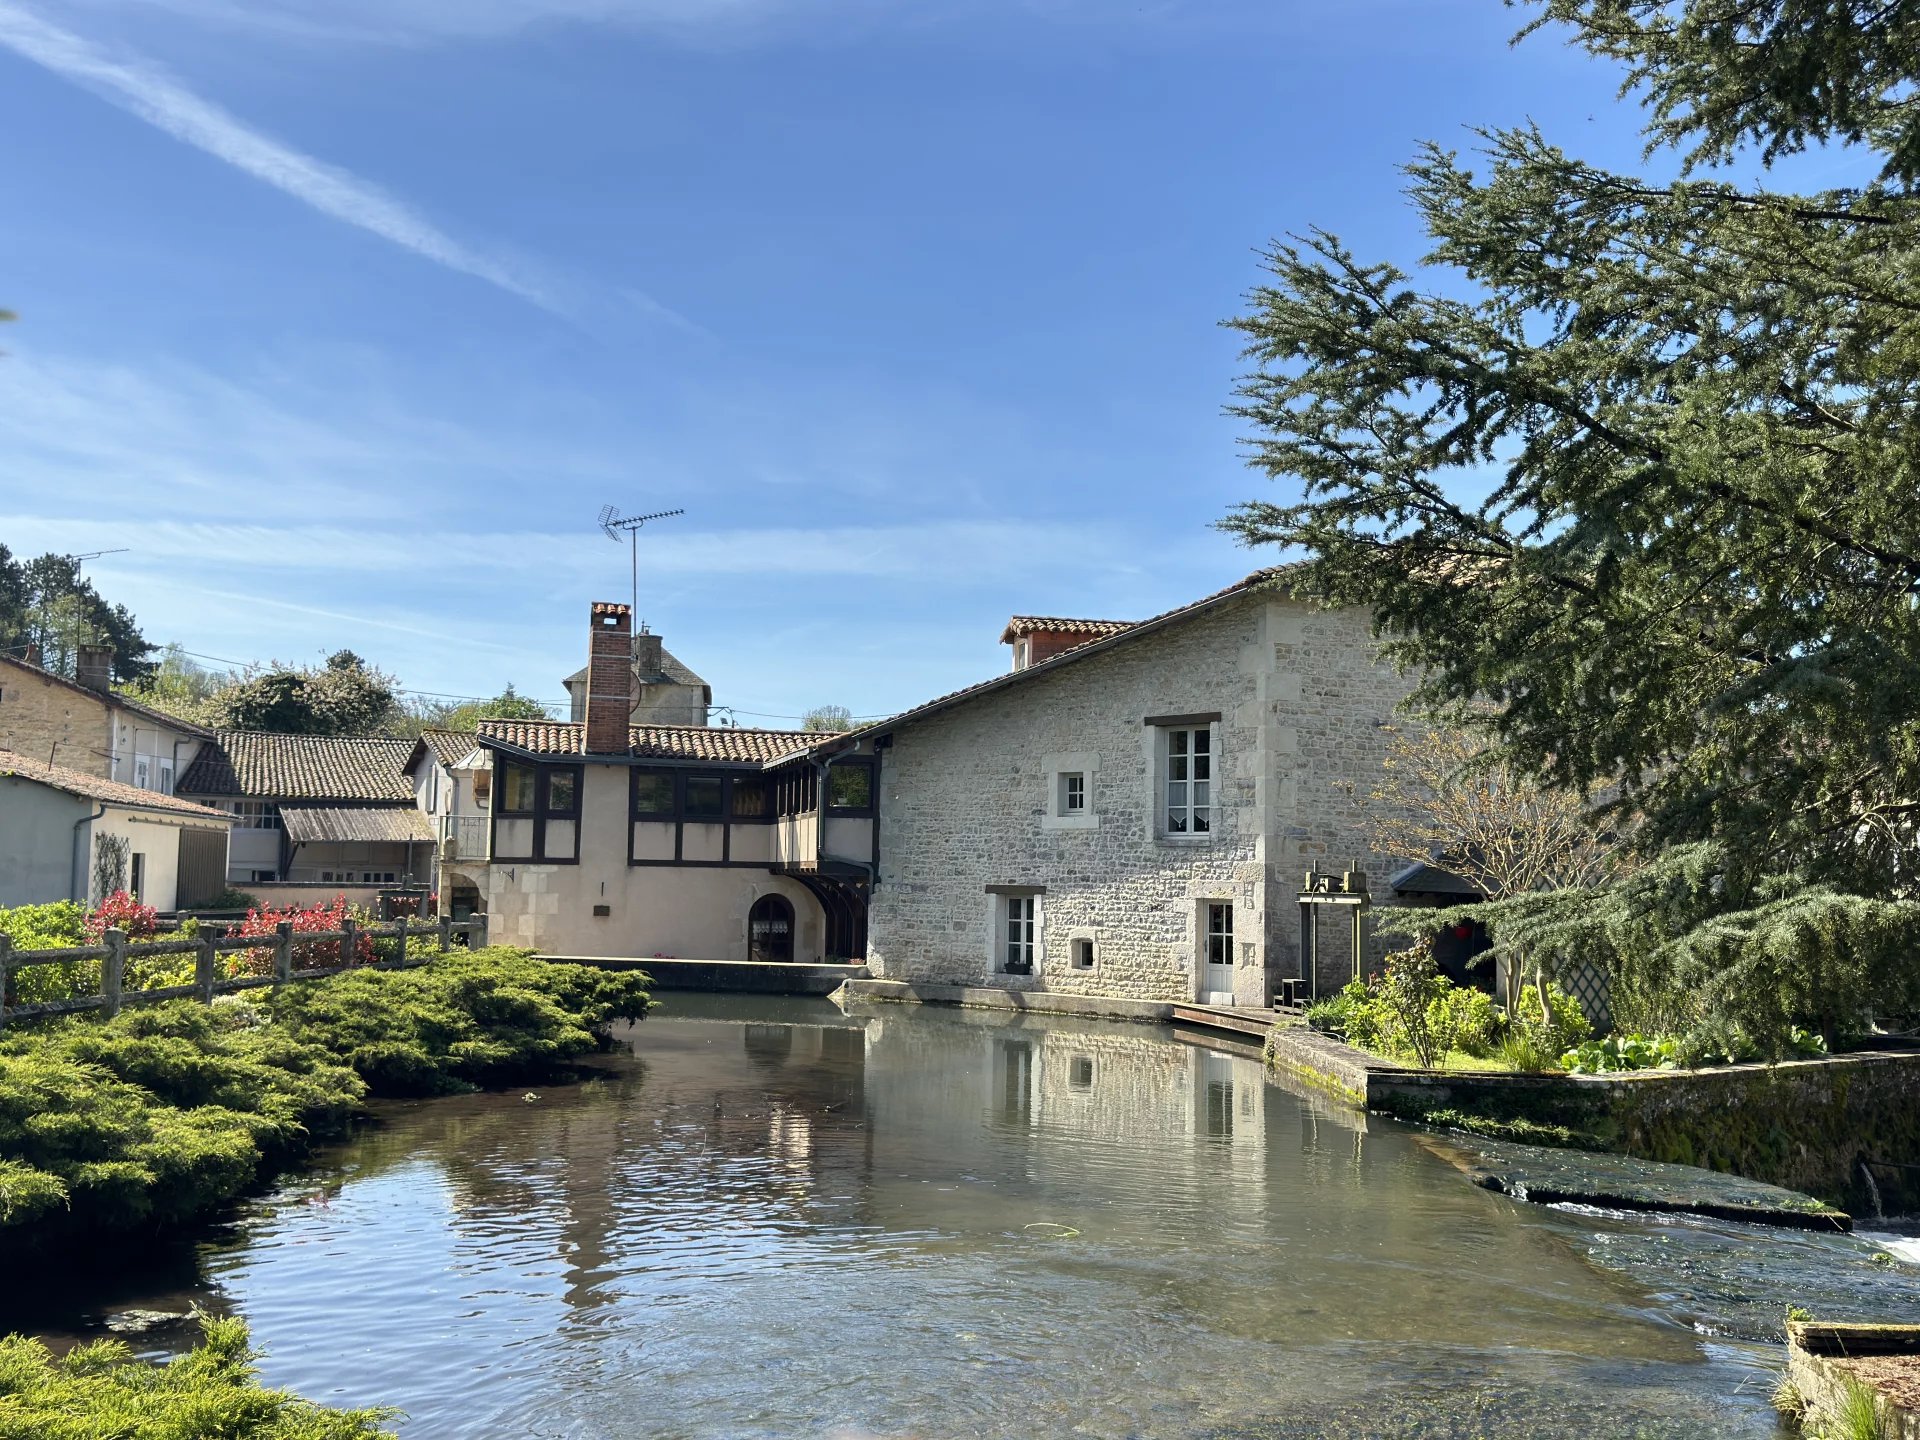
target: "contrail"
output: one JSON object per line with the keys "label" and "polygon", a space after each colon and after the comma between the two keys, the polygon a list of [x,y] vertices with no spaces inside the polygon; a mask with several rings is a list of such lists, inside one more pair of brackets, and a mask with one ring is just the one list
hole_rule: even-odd
{"label": "contrail", "polygon": [[224,161],[336,219],[368,231],[446,267],[478,278],[546,308],[555,308],[552,301],[533,285],[471,250],[374,185],[265,136],[215,104],[204,100],[150,65],[114,58],[83,38],[44,21],[13,4],[0,0],[0,45],[97,94],[169,134]]}

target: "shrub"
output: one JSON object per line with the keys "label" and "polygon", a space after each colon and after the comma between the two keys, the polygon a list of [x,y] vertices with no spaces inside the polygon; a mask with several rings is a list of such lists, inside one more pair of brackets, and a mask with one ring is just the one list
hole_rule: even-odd
{"label": "shrub", "polygon": [[144,904],[124,890],[116,890],[102,901],[86,918],[85,933],[89,944],[98,944],[108,928],[118,928],[135,940],[151,938],[157,930],[157,909]]}
{"label": "shrub", "polygon": [[1384,1018],[1379,1037],[1390,1053],[1411,1057],[1421,1066],[1429,1069],[1448,1049],[1443,1037],[1436,1035],[1429,1022],[1434,1007],[1441,1004],[1444,991],[1451,983],[1439,974],[1430,941],[1424,937],[1411,948],[1388,956],[1384,973],[1374,988]]}
{"label": "shrub", "polygon": [[[282,909],[252,908],[231,934],[243,938],[267,937],[277,939],[277,927],[282,923],[291,923],[296,936],[304,933],[337,932],[348,919],[360,919],[343,896],[337,896],[330,905]],[[341,956],[341,941],[295,941],[292,949],[292,968],[299,969],[372,963],[375,958],[373,938],[363,934],[357,937],[351,959]],[[246,972],[267,975],[273,971],[275,952],[271,946],[243,951]]]}
{"label": "shrub", "polygon": [[285,1392],[260,1388],[244,1321],[203,1317],[203,1343],[189,1354],[159,1366],[136,1360],[123,1341],[103,1340],[77,1348],[57,1360],[40,1341],[17,1335],[0,1339],[0,1435],[45,1440],[163,1440],[167,1437],[220,1437],[224,1440],[392,1440],[381,1424],[395,1412],[369,1409],[341,1410],[319,1406]]}
{"label": "shrub", "polygon": [[498,948],[466,953],[453,952],[429,966],[411,970],[353,972],[319,985],[285,987],[267,1002],[274,1019],[296,1032],[317,1037],[382,1095],[432,1094],[513,1080],[595,1051],[604,1044],[604,1028],[615,1019],[639,1019],[649,1007],[646,976],[536,960],[529,952]]}
{"label": "shrub", "polygon": [[131,1008],[111,1019],[81,1015],[8,1031],[0,1040],[0,1234],[31,1224],[39,1241],[188,1220],[204,1215],[242,1192],[270,1167],[295,1158],[314,1141],[343,1133],[369,1094],[424,1094],[540,1075],[603,1044],[605,1026],[616,1018],[639,1018],[649,1006],[643,975],[542,962],[518,950],[458,952],[417,971],[362,970],[283,988],[262,1004],[231,997],[209,1008],[186,1000]]}
{"label": "shrub", "polygon": [[[87,944],[86,929],[87,915],[81,906],[67,900],[48,904],[19,906],[0,909],[0,929],[18,950],[44,950],[78,948]],[[98,961],[83,960],[64,963],[36,965],[9,972],[7,1004],[36,1004],[99,990],[101,967]]]}
{"label": "shrub", "polygon": [[229,887],[216,896],[204,906],[200,908],[210,911],[242,911],[258,909],[260,905],[258,898],[249,892]]}
{"label": "shrub", "polygon": [[1502,1023],[1502,1017],[1495,1008],[1491,996],[1481,990],[1447,984],[1430,1004],[1427,1025],[1436,1036],[1439,1052],[1458,1051],[1476,1057],[1486,1057],[1492,1054]]}

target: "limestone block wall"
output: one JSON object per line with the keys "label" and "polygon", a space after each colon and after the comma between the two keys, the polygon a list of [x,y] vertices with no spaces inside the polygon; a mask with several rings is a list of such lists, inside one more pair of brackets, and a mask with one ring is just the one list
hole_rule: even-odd
{"label": "limestone block wall", "polygon": [[[1392,903],[1388,880],[1407,861],[1370,850],[1366,816],[1382,808],[1369,798],[1380,783],[1393,731],[1414,728],[1396,709],[1415,683],[1378,659],[1368,613],[1361,608],[1322,609],[1291,602],[1274,606],[1269,625],[1274,698],[1270,711],[1276,772],[1275,830],[1269,848],[1271,882],[1276,893],[1268,944],[1281,974],[1300,974],[1298,892],[1305,870],[1343,871],[1356,859],[1365,873],[1376,905]],[[1350,960],[1342,970],[1334,935],[1344,927],[1339,916],[1322,918],[1321,994],[1351,978]],[[1377,963],[1389,946],[1370,938],[1367,960]]]}
{"label": "limestone block wall", "polygon": [[[1193,1000],[1199,994],[1205,903],[1225,899],[1235,905],[1235,1003],[1265,1005],[1279,976],[1298,973],[1298,890],[1306,867],[1339,868],[1358,858],[1382,900],[1399,861],[1367,851],[1362,812],[1379,775],[1395,707],[1410,683],[1377,661],[1365,615],[1258,594],[899,729],[885,757],[881,781],[881,882],[873,901],[869,963],[880,978],[951,984],[985,984],[1161,1001]],[[1216,713],[1214,831],[1204,839],[1160,835],[1160,774],[1152,716]],[[1042,887],[1036,972],[1030,977],[1002,974],[996,965],[995,886]],[[1089,821],[1064,827],[1054,813],[1051,786],[1063,769],[1087,773]],[[1094,941],[1094,968],[1071,965],[1071,944],[1079,938]]]}
{"label": "limestone block wall", "polygon": [[108,707],[103,700],[55,682],[27,667],[0,662],[0,747],[91,775],[112,779],[113,738]]}
{"label": "limestone block wall", "polygon": [[[881,879],[871,911],[869,963],[882,978],[1011,986],[1157,1000],[1195,998],[1198,915],[1209,898],[1234,903],[1236,937],[1245,937],[1249,995],[1266,987],[1256,942],[1265,929],[1263,790],[1269,772],[1261,725],[1264,605],[1228,608],[908,726],[897,733],[881,769]],[[1154,728],[1146,717],[1216,712],[1214,830],[1206,837],[1159,837]],[[1045,886],[1033,976],[1005,976],[995,965],[995,899],[987,886]],[[1078,828],[1053,828],[1050,786],[1063,768],[1086,773],[1088,822]],[[1072,969],[1069,945],[1079,937],[1094,941],[1095,968]]]}

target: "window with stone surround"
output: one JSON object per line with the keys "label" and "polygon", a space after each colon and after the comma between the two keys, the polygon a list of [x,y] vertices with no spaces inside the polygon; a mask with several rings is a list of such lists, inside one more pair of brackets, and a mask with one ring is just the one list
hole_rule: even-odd
{"label": "window with stone surround", "polygon": [[1084,772],[1063,772],[1059,777],[1059,813],[1063,816],[1076,816],[1086,813],[1086,777]]}
{"label": "window with stone surround", "polygon": [[1145,724],[1155,728],[1156,833],[1164,840],[1209,840],[1215,828],[1218,749],[1216,729],[1219,714],[1207,714],[1149,717]]}
{"label": "window with stone surround", "polygon": [[1041,828],[1048,830],[1090,830],[1098,828],[1096,778],[1099,756],[1093,752],[1072,752],[1043,755],[1040,768],[1045,784],[1041,814]]}
{"label": "window with stone surround", "polygon": [[1043,952],[1042,940],[1041,887],[990,886],[991,913],[992,967],[995,972],[1012,975],[1032,975]]}

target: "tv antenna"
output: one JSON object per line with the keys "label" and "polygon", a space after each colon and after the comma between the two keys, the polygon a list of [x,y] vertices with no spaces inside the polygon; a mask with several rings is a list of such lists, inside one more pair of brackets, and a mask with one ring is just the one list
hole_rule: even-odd
{"label": "tv antenna", "polygon": [[78,554],[69,554],[63,557],[75,562],[76,572],[84,562],[117,553],[131,553],[128,547],[116,548]]}
{"label": "tv antenna", "polygon": [[625,531],[630,543],[632,572],[632,615],[637,618],[637,534],[648,522],[685,514],[682,508],[621,518],[613,505],[604,505],[600,511],[598,523],[608,538],[616,542],[622,537],[620,532]]}

